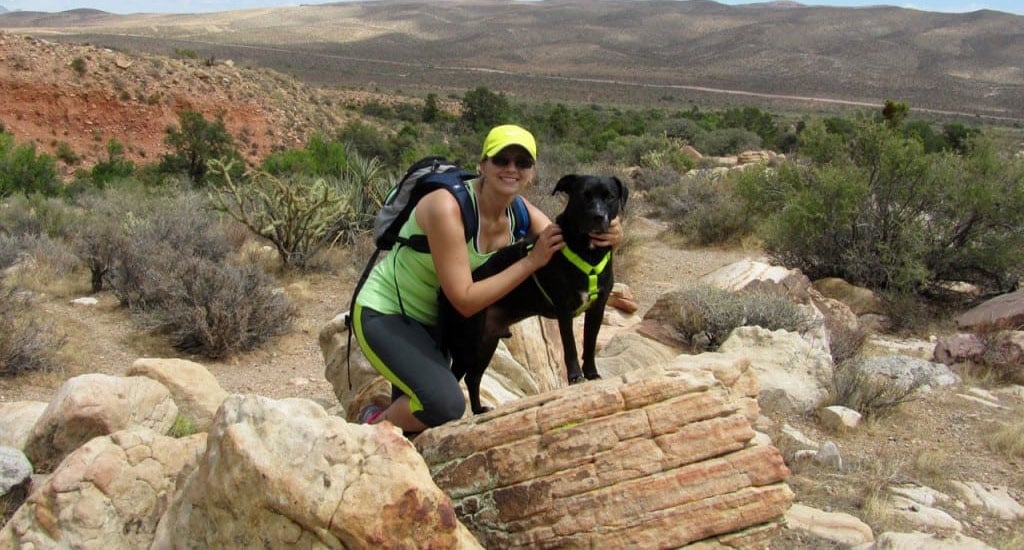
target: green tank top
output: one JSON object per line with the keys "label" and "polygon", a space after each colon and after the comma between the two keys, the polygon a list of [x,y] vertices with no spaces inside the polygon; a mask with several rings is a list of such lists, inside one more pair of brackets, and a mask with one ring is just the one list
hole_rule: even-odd
{"label": "green tank top", "polygon": [[[404,309],[406,315],[428,326],[435,326],[437,322],[440,286],[431,254],[418,252],[407,246],[396,245],[372,270],[356,300],[358,304],[386,314],[399,314]],[[480,253],[476,245],[478,235],[474,235],[466,245],[469,255],[470,270],[475,269],[484,263],[493,253]],[[425,234],[416,221],[416,208],[402,227],[399,236],[406,237]],[[475,194],[469,185],[475,214],[479,218]],[[510,217],[509,236],[513,240],[512,222]]]}

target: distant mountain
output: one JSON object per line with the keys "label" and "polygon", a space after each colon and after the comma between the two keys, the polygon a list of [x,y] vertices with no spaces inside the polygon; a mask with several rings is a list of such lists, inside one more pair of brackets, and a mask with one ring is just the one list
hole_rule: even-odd
{"label": "distant mountain", "polygon": [[0,6],[0,13],[4,13],[9,11],[8,9],[3,6]]}
{"label": "distant mountain", "polygon": [[0,15],[0,29],[30,29],[33,34],[56,40],[87,42],[114,48],[170,55],[177,49],[193,50],[201,56],[272,67],[315,84],[424,93],[459,93],[481,84],[513,96],[584,102],[617,102],[684,108],[709,101],[787,107],[880,106],[887,98],[907,102],[916,110],[932,110],[1024,121],[1024,17],[986,10],[962,14],[935,13],[884,6],[859,8],[810,7],[787,1],[729,7],[712,1],[548,0],[528,3],[484,0],[379,0],[189,15],[37,14],[33,16]]}

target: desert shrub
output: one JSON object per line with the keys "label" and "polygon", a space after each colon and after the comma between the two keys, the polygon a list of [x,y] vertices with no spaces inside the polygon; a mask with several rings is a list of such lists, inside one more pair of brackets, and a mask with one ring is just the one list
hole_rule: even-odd
{"label": "desert shrub", "polygon": [[56,158],[68,165],[76,165],[81,161],[81,157],[75,153],[72,147],[66,142],[62,141],[58,143],[55,152]]}
{"label": "desert shrub", "polygon": [[218,116],[213,121],[209,121],[199,112],[184,110],[179,113],[179,125],[167,128],[164,142],[171,148],[171,152],[165,154],[160,161],[160,172],[186,174],[197,188],[207,184],[210,160],[221,160],[234,168],[236,177],[243,169],[244,165],[234,143],[234,139],[228,132],[222,117]]}
{"label": "desert shrub", "polygon": [[807,318],[797,305],[780,295],[765,291],[752,291],[734,292],[706,285],[696,285],[679,291],[678,303],[682,304],[674,313],[673,326],[678,334],[700,348],[716,349],[735,328],[742,326],[758,326],[770,330],[783,329],[797,333],[806,326]]}
{"label": "desert shrub", "polygon": [[865,368],[861,357],[855,357],[834,366],[830,400],[831,405],[840,405],[858,411],[866,418],[880,418],[892,413],[900,405],[916,398],[918,389],[924,384],[924,379],[916,378],[909,383],[905,383],[891,377],[870,372]]}
{"label": "desert shrub", "polygon": [[175,348],[214,359],[224,357],[236,352],[251,350],[271,337],[286,332],[295,313],[284,294],[275,290],[266,274],[254,266],[239,266],[194,257],[185,259],[167,288],[168,298],[147,314],[147,319],[162,333],[167,334]]}
{"label": "desert shrub", "polygon": [[952,153],[926,154],[918,140],[905,137],[883,122],[865,119],[856,122],[850,140],[830,133],[823,124],[811,124],[801,134],[801,154],[811,161],[805,164],[787,163],[772,171],[741,180],[736,191],[766,219],[762,234],[767,251],[780,263],[800,269],[811,278],[839,277],[858,285],[904,293],[925,294],[942,280],[966,281],[990,290],[1007,290],[1018,280],[1024,261],[1024,162],[999,157],[990,145],[978,143],[967,157]]}
{"label": "desert shrub", "polygon": [[734,191],[734,184],[731,178],[718,179],[696,176],[688,176],[671,186],[647,197],[653,216],[669,221],[674,231],[685,237],[688,242],[702,246],[737,242],[754,231],[756,219],[746,204]]}
{"label": "desert shrub", "polygon": [[22,288],[34,291],[64,296],[79,291],[76,281],[80,263],[62,239],[52,239],[45,235],[24,235],[19,238],[21,249],[19,256],[23,259],[25,265],[23,269],[17,269],[9,276],[9,282]]}
{"label": "desert shrub", "polygon": [[0,131],[0,199],[18,193],[26,195],[38,193],[48,196],[58,195],[61,191],[61,183],[57,176],[54,157],[44,154],[37,154],[35,144],[21,145],[16,145],[12,135]]}
{"label": "desert shrub", "polygon": [[98,162],[92,168],[90,173],[93,184],[101,188],[113,182],[124,179],[132,175],[135,170],[135,163],[125,157],[124,146],[116,140],[110,140],[107,145],[106,149],[108,154],[107,159]]}
{"label": "desert shrub", "polygon": [[56,354],[65,343],[65,337],[57,332],[51,324],[43,320],[34,309],[27,294],[18,292],[13,288],[0,292],[0,375],[8,376],[31,372],[50,371],[59,370]]}
{"label": "desert shrub", "polygon": [[692,162],[682,154],[679,143],[664,136],[642,135],[628,135],[617,137],[607,144],[605,151],[599,155],[600,159],[610,164],[632,166],[642,166],[646,168],[672,168],[678,171],[685,171]]}
{"label": "desert shrub", "polygon": [[[169,197],[153,196],[143,199],[136,209],[119,202],[120,195],[114,193],[106,207],[110,209],[112,218],[118,220],[120,244],[113,249],[115,255],[104,280],[122,305],[136,311],[146,311],[159,306],[171,298],[170,292],[180,272],[180,266],[186,259],[195,257],[217,262],[223,260],[231,250],[220,231],[220,224],[213,215],[204,198],[196,193],[185,193]],[[83,236],[101,238],[109,228],[102,227],[102,215],[91,220],[101,226]],[[126,196],[144,197],[138,193],[132,193]]]}
{"label": "desert shrub", "polygon": [[17,236],[11,236],[0,233],[0,272],[16,263],[23,249],[21,238]]}
{"label": "desert shrub", "polygon": [[263,172],[249,173],[245,181],[237,181],[227,175],[219,182],[212,185],[211,197],[216,208],[245,226],[255,234],[270,241],[276,249],[284,267],[303,269],[310,267],[315,255],[333,242],[342,241],[350,242],[353,236],[371,227],[373,217],[379,208],[387,186],[379,161],[375,158],[367,159],[356,153],[351,153],[343,174],[339,179],[314,178],[300,175],[285,180]]}
{"label": "desert shrub", "polygon": [[723,128],[695,136],[694,147],[706,155],[720,156],[736,154],[742,151],[760,149],[762,145],[762,139],[755,133],[747,130],[736,128]]}

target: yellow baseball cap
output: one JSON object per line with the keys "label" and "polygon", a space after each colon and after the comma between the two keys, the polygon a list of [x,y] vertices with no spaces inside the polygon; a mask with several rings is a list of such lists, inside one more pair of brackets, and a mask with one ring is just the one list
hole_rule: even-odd
{"label": "yellow baseball cap", "polygon": [[492,157],[503,149],[511,145],[518,145],[526,149],[534,160],[536,160],[536,143],[534,137],[530,132],[519,126],[510,124],[497,126],[490,130],[484,141],[482,153],[482,158],[488,158]]}

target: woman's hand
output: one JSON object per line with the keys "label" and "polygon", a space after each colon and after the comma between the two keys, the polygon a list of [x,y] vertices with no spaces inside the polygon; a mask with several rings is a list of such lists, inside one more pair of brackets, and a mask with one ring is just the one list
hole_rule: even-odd
{"label": "woman's hand", "polygon": [[617,216],[610,222],[608,232],[593,232],[589,233],[592,245],[599,247],[609,247],[616,248],[622,243],[623,231],[619,216]]}
{"label": "woman's hand", "polygon": [[531,262],[534,271],[546,265],[550,260],[553,254],[564,247],[564,241],[561,229],[557,224],[551,223],[544,228],[537,237],[533,247],[526,258]]}

